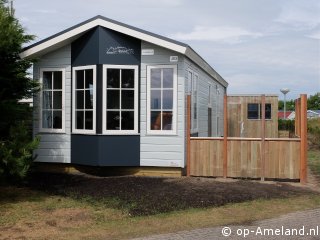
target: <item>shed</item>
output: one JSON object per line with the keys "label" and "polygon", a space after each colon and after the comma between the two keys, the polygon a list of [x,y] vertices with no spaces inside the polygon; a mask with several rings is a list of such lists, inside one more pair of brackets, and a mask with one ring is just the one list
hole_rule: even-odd
{"label": "shed", "polygon": [[186,95],[191,93],[192,103],[191,132],[193,136],[219,136],[223,134],[223,97],[226,93],[227,83],[206,61],[189,46],[183,43],[100,16],[96,16],[25,48],[21,54],[22,58],[39,58],[33,68],[33,76],[40,81],[42,87],[40,93],[34,96],[34,112],[33,133],[41,136],[41,143],[35,152],[38,156],[36,162],[71,164],[70,165],[130,167],[167,167],[181,169],[186,166]]}
{"label": "shed", "polygon": [[[236,137],[257,138],[261,137],[261,129],[262,113],[261,109],[262,103],[262,95],[228,95],[228,137]],[[278,138],[278,95],[265,95],[265,102],[266,136],[268,138]]]}

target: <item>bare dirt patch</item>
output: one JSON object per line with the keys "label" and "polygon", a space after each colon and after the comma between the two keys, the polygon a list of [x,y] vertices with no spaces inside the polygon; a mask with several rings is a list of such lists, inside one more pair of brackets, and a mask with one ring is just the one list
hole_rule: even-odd
{"label": "bare dirt patch", "polygon": [[28,186],[34,189],[47,192],[46,193],[66,196],[78,199],[85,199],[88,201],[104,203],[126,211],[132,216],[149,215],[193,208],[204,208],[220,206],[230,203],[238,203],[258,199],[284,198],[301,195],[312,192],[306,189],[279,182],[270,184],[266,184],[258,182],[242,180],[228,181],[221,181],[210,178],[185,178],[135,177],[131,176],[119,177],[94,177],[89,175],[79,174],[74,175],[47,173],[37,173],[32,176],[29,182]]}

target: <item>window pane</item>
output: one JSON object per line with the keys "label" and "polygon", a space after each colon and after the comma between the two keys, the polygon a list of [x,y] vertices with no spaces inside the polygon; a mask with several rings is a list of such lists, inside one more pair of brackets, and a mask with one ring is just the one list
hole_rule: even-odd
{"label": "window pane", "polygon": [[161,69],[151,69],[151,88],[161,88]]}
{"label": "window pane", "polygon": [[122,88],[134,88],[134,69],[123,69],[122,71],[122,75],[121,79],[122,83]]}
{"label": "window pane", "polygon": [[52,89],[52,72],[43,72],[43,89]]}
{"label": "window pane", "polygon": [[43,91],[43,100],[42,104],[43,102],[42,107],[44,109],[52,109],[52,92],[50,91]]}
{"label": "window pane", "polygon": [[56,129],[61,129],[62,127],[62,111],[53,111],[53,128]]}
{"label": "window pane", "polygon": [[94,129],[93,128],[93,112],[91,111],[85,111],[85,129],[90,130]]}
{"label": "window pane", "polygon": [[107,111],[107,130],[119,130],[120,128],[120,112],[118,111]]}
{"label": "window pane", "polygon": [[162,130],[172,130],[172,111],[165,111],[167,112],[163,112],[162,115]]}
{"label": "window pane", "polygon": [[122,130],[134,130],[134,111],[122,111],[122,113],[121,126]]}
{"label": "window pane", "polygon": [[161,90],[151,90],[151,97],[150,101],[151,105],[151,109],[161,109]]}
{"label": "window pane", "polygon": [[80,90],[76,91],[76,109],[84,109],[84,92],[83,90]]}
{"label": "window pane", "polygon": [[119,88],[120,86],[120,69],[107,69],[107,88]]}
{"label": "window pane", "polygon": [[173,107],[173,90],[163,90],[163,98],[162,109],[172,109]]}
{"label": "window pane", "polygon": [[76,111],[76,129],[84,129],[84,112],[82,111]]}
{"label": "window pane", "polygon": [[85,108],[88,109],[93,109],[93,93],[92,95],[93,91],[91,90],[85,90]]}
{"label": "window pane", "polygon": [[265,104],[265,119],[271,119],[271,104]]}
{"label": "window pane", "polygon": [[62,91],[54,91],[53,94],[53,109],[62,109]]}
{"label": "window pane", "polygon": [[248,119],[259,119],[259,104],[248,104]]}
{"label": "window pane", "polygon": [[171,68],[164,68],[163,71],[163,88],[173,88],[173,69]]}
{"label": "window pane", "polygon": [[44,110],[46,111],[42,111],[42,128],[52,128],[52,111],[48,111]]}
{"label": "window pane", "polygon": [[85,88],[93,88],[93,69],[87,69],[89,70],[85,70]]}
{"label": "window pane", "polygon": [[151,111],[150,128],[152,130],[161,130],[161,112],[159,111]]}
{"label": "window pane", "polygon": [[124,109],[134,109],[134,90],[123,90],[121,96],[122,94],[122,98],[121,102],[122,100],[121,108]]}
{"label": "window pane", "polygon": [[62,89],[62,72],[60,71],[55,71],[54,74],[53,85],[53,89]]}
{"label": "window pane", "polygon": [[107,90],[107,109],[119,109],[120,107],[120,90]]}
{"label": "window pane", "polygon": [[84,70],[77,70],[76,73],[76,87],[74,88],[79,89],[83,89],[84,87]]}

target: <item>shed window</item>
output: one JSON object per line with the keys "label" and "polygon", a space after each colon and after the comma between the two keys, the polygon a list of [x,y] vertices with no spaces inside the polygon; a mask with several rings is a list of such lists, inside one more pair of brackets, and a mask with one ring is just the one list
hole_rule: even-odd
{"label": "shed window", "polygon": [[64,106],[63,108],[64,102],[64,83],[65,73],[64,69],[41,69],[40,74],[40,80],[42,88],[41,95],[41,116],[40,127],[41,131],[46,132],[64,132]]}
{"label": "shed window", "polygon": [[148,110],[147,114],[148,128],[148,133],[171,134],[175,134],[176,130],[176,121],[177,115],[176,110],[177,88],[177,65],[162,65],[160,66],[147,66],[147,75],[148,91],[147,96]]}
{"label": "shed window", "polygon": [[[249,103],[248,106],[248,111],[247,115],[248,119],[262,119],[262,105],[257,103]],[[267,103],[265,105],[265,119],[271,119],[271,104]]]}
{"label": "shed window", "polygon": [[103,68],[103,132],[107,134],[117,134],[138,133],[138,66],[120,65],[104,65]]}
{"label": "shed window", "polygon": [[87,66],[83,67],[74,67],[73,70],[73,133],[95,133],[96,106],[96,66]]}

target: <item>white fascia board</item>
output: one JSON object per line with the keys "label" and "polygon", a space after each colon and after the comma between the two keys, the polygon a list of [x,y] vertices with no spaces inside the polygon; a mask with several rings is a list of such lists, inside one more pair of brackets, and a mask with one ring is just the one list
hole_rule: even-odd
{"label": "white fascia board", "polygon": [[99,25],[118,32],[137,38],[168,49],[178,52],[182,54],[185,54],[187,48],[184,46],[179,45],[151,35],[123,26],[110,22],[106,21],[102,19],[97,19]]}
{"label": "white fascia board", "polygon": [[57,36],[31,48],[26,50],[20,54],[21,58],[29,57],[50,48],[54,48],[54,46],[60,45],[62,46],[64,42],[68,42],[76,36],[85,32],[97,26],[102,26],[133,37],[143,40],[180,53],[185,54],[186,50],[186,47],[152,36],[146,33],[143,33],[133,29],[123,26],[101,19],[96,19],[90,22],[89,22],[69,31]]}
{"label": "white fascia board", "polygon": [[194,62],[206,72],[220,83],[225,87],[229,86],[228,85],[228,84],[213,68],[204,60],[193,50],[189,47],[188,47],[186,51],[185,55],[189,58]]}
{"label": "white fascia board", "polygon": [[89,22],[81,26],[71,30],[58,36],[33,47],[29,49],[28,49],[20,54],[20,57],[23,58],[31,56],[48,48],[52,47],[70,39],[77,35],[97,26],[97,20],[90,22]]}

